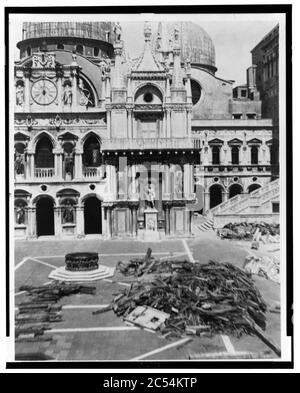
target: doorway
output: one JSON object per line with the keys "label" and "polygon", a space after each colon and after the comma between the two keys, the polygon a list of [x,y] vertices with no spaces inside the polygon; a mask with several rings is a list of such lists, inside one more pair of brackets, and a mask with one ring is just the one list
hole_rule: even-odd
{"label": "doorway", "polygon": [[238,184],[233,184],[229,189],[229,198],[231,198],[237,195],[242,193],[243,191],[242,186]]}
{"label": "doorway", "polygon": [[212,208],[222,203],[222,187],[218,185],[214,185],[210,187],[210,208]]}
{"label": "doorway", "polygon": [[84,205],[84,220],[85,234],[102,234],[102,220],[101,207],[101,203],[98,198],[93,196],[86,199]]}
{"label": "doorway", "polygon": [[36,212],[37,232],[37,236],[41,236],[54,235],[54,213],[53,202],[50,198],[44,197],[40,199],[39,199],[36,206]]}

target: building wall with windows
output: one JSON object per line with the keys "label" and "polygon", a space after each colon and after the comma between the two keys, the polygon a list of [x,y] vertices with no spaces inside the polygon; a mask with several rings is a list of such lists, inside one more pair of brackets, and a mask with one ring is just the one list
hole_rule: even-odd
{"label": "building wall with windows", "polygon": [[[106,24],[93,31],[93,26],[59,26],[57,35],[47,36],[54,27],[50,24],[37,26],[25,25],[24,40],[18,44],[22,56],[15,66],[15,228],[17,237],[34,238],[42,236],[71,237],[83,237],[94,234],[104,237],[185,236],[191,233],[194,211],[206,214],[218,204],[240,193],[247,193],[271,181],[270,152],[272,141],[272,120],[262,118],[259,94],[254,84],[249,79],[247,85],[233,89],[232,82],[217,78],[213,43],[207,33],[191,23],[159,28],[154,38],[148,23],[144,30],[144,48],[138,59],[130,60],[125,56],[120,24]],[[98,38],[98,47],[106,48],[106,52],[88,55],[85,48],[93,48]],[[189,27],[203,38],[194,40]],[[83,38],[82,30],[91,32],[89,38]],[[163,35],[171,31],[172,41]],[[25,50],[30,43],[32,50],[29,55]],[[186,49],[186,34],[191,38]],[[256,72],[250,67],[248,76]],[[83,49],[77,47],[80,38]],[[67,41],[76,48],[67,47]]]}
{"label": "building wall with windows", "polygon": [[252,54],[252,64],[256,66],[256,82],[257,90],[259,91],[262,103],[262,117],[273,119],[273,147],[271,157],[273,173],[277,177],[279,173],[279,25],[276,25],[255,47],[251,52]]}

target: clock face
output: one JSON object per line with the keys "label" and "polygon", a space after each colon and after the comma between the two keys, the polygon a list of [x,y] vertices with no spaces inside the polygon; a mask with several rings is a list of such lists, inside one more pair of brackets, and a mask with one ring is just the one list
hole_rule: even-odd
{"label": "clock face", "polygon": [[56,99],[57,95],[57,89],[54,83],[46,79],[41,79],[33,84],[31,92],[33,100],[40,105],[48,105],[50,104]]}

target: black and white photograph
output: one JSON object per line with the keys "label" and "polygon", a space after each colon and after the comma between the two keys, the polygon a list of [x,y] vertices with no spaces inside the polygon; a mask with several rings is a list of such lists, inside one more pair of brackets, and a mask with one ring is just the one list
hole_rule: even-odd
{"label": "black and white photograph", "polygon": [[62,8],[11,8],[7,14],[7,115],[6,142],[8,239],[7,282],[7,357],[10,367],[34,364],[36,368],[88,362],[96,367],[176,367],[199,368],[206,362],[228,364],[241,362],[252,365],[292,362],[292,287],[293,283],[292,216],[292,150],[291,87],[289,81],[291,70],[291,9],[286,5],[280,10],[260,10],[259,6],[235,12],[184,7],[178,14],[173,7],[151,10],[135,5],[134,9],[122,7],[116,12],[102,7],[67,10]]}

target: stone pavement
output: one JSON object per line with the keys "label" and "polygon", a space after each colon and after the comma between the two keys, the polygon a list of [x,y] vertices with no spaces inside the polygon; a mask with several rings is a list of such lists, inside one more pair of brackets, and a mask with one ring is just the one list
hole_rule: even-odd
{"label": "stone pavement", "polygon": [[[147,360],[188,359],[188,351],[207,353],[241,351],[261,352],[269,349],[257,338],[249,336],[239,338],[216,335],[212,337],[196,337],[192,342],[180,347],[179,340],[172,341],[158,337],[155,333],[128,326],[111,311],[97,315],[92,315],[93,310],[110,303],[112,296],[127,285],[123,283],[111,283],[110,279],[90,283],[96,286],[96,295],[74,295],[62,298],[60,302],[63,306],[63,321],[51,324],[52,330],[46,334],[52,336],[52,341],[28,343],[16,343],[15,348],[16,354],[42,353],[56,360],[124,360],[140,359]],[[247,251],[244,246],[233,242],[219,239],[214,232],[206,232],[201,238],[188,240],[179,239],[152,243],[134,241],[103,241],[94,239],[59,241],[54,240],[20,241],[16,242],[15,259],[16,306],[26,297],[25,293],[20,293],[18,288],[23,284],[42,285],[49,282],[48,275],[53,268],[64,265],[64,255],[69,252],[82,251],[95,251],[99,253],[101,263],[110,266],[115,266],[119,260],[125,261],[137,255],[144,255],[147,247],[151,247],[154,254],[159,257],[171,256],[186,259],[192,259],[206,264],[210,258],[222,262],[231,262],[242,267]],[[255,280],[267,303],[272,304],[279,300],[279,285],[261,278]],[[267,333],[279,346],[280,340],[280,314],[269,314],[268,319]]]}

